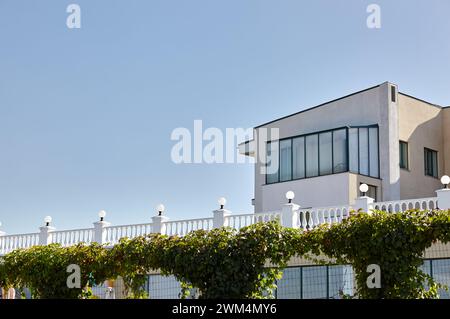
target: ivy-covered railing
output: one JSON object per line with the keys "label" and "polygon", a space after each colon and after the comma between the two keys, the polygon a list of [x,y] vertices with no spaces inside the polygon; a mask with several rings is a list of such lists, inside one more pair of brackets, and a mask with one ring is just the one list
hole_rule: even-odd
{"label": "ivy-covered railing", "polygon": [[[102,210],[99,214],[101,221],[95,222],[93,228],[74,230],[65,230],[57,231],[48,223],[40,228],[40,233],[13,235],[8,235],[0,231],[0,256],[20,248],[29,248],[36,245],[46,245],[52,243],[59,243],[64,246],[95,242],[112,246],[119,242],[121,238],[132,238],[152,233],[183,236],[194,230],[210,230],[224,226],[228,226],[238,229],[260,222],[265,222],[273,220],[279,220],[283,226],[306,230],[310,230],[323,224],[341,223],[354,210],[370,211],[374,209],[392,212],[402,212],[412,209],[450,209],[450,189],[437,190],[438,196],[434,198],[423,198],[374,203],[372,199],[366,196],[362,196],[356,199],[353,205],[339,205],[327,207],[316,207],[304,208],[291,202],[294,197],[289,198],[289,202],[281,207],[279,211],[244,214],[233,214],[222,206],[213,212],[213,217],[210,217],[171,221],[161,211],[157,216],[153,216],[151,223],[128,225],[112,226],[104,220],[105,214]],[[288,192],[287,197],[294,196],[293,192]],[[221,198],[220,203],[226,203],[225,199]]]}
{"label": "ivy-covered railing", "polygon": [[[443,288],[420,268],[424,251],[437,242],[450,243],[450,210],[413,210],[396,214],[376,210],[369,213],[354,211],[339,223],[326,223],[307,231],[300,228],[283,227],[278,220],[256,223],[242,228],[238,231],[229,227],[214,228],[208,231],[198,230],[190,232],[184,236],[172,236],[153,234],[121,239],[115,246],[109,247],[96,243],[63,247],[59,243],[16,250],[7,254],[0,259],[0,287],[29,288],[33,298],[89,298],[91,286],[120,276],[124,280],[127,296],[131,298],[147,297],[143,287],[148,273],[158,270],[162,275],[173,275],[182,285],[184,294],[192,288],[198,288],[200,298],[270,298],[277,281],[282,275],[282,271],[292,257],[301,257],[319,264],[350,264],[355,274],[356,285],[355,298],[438,298],[438,288]],[[372,271],[378,279],[371,284]]]}

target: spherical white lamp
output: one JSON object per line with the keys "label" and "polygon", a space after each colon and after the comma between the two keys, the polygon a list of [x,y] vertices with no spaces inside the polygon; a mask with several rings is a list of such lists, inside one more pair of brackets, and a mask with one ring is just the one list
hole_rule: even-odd
{"label": "spherical white lamp", "polygon": [[158,216],[162,216],[162,214],[163,214],[165,210],[165,206],[163,204],[159,204],[156,209],[157,209],[158,213]]}
{"label": "spherical white lamp", "polygon": [[98,215],[100,219],[100,221],[104,221],[105,215],[106,217],[106,211],[104,210],[100,210],[102,211],[99,211]]}
{"label": "spherical white lamp", "polygon": [[444,188],[448,188],[448,186],[450,183],[450,177],[447,175],[445,175],[441,177],[441,182],[444,186]]}
{"label": "spherical white lamp", "polygon": [[226,202],[226,198],[222,197],[221,196],[218,200],[218,204],[220,205],[220,209],[224,209],[224,207],[227,201]]}
{"label": "spherical white lamp", "polygon": [[287,191],[285,195],[286,199],[288,199],[288,203],[292,203],[292,201],[295,197],[295,193],[292,191]]}
{"label": "spherical white lamp", "polygon": [[361,184],[359,188],[359,189],[363,194],[363,196],[366,196],[366,194],[369,189],[368,185],[366,184]]}
{"label": "spherical white lamp", "polygon": [[50,216],[46,216],[44,219],[44,221],[47,227],[48,226],[49,226],[52,221],[52,217]]}

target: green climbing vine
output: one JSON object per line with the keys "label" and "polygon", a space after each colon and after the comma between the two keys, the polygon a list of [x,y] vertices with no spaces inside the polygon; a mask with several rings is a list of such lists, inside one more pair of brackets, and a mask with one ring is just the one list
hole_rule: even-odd
{"label": "green climbing vine", "polygon": [[[391,213],[380,211],[375,211],[371,214],[361,213],[355,213],[349,218],[338,224],[328,225],[323,225],[308,234],[308,239],[312,244],[315,255],[322,254],[334,260],[339,264],[351,264],[355,273],[356,285],[356,295],[360,298],[437,298],[439,285],[428,275],[421,270],[423,252],[438,240],[444,243],[449,242],[450,216],[450,211],[409,211],[402,213]],[[374,264],[380,266],[381,284],[380,289],[374,289],[367,285],[368,271],[368,266]]]}
{"label": "green climbing vine", "polygon": [[[282,275],[282,271],[292,257],[299,256],[316,260],[321,259],[323,263],[340,263],[351,264],[354,270],[357,287],[356,295],[361,298],[437,298],[440,286],[420,268],[424,251],[438,240],[444,243],[450,242],[450,211],[411,211],[396,214],[376,211],[371,214],[360,212],[353,212],[350,217],[338,224],[325,225],[306,231],[282,227],[277,221],[259,223],[237,230],[229,228],[220,228],[209,231],[197,230],[182,237],[153,234],[130,239],[124,238],[111,249],[96,244],[65,247],[54,244],[13,251],[0,259],[0,287],[29,288],[34,298],[92,298],[90,288],[107,280],[122,277],[127,298],[148,298],[145,287],[148,272],[157,271],[164,275],[172,275],[182,283],[182,297],[186,297],[193,287],[197,289],[199,298],[272,298],[277,281]],[[381,289],[371,289],[365,284],[368,276],[367,267],[372,264],[379,265],[381,272]],[[79,265],[81,272],[81,287],[68,289],[66,282],[69,274],[66,270],[69,264]]]}

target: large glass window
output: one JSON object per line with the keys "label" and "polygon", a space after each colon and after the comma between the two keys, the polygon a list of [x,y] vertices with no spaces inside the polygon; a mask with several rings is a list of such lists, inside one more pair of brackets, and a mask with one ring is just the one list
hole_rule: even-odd
{"label": "large glass window", "polygon": [[267,145],[266,167],[266,182],[267,184],[274,183],[279,181],[278,177],[278,167],[279,169],[278,161],[278,142],[269,142]]}
{"label": "large glass window", "polygon": [[292,149],[291,145],[292,139],[287,139],[289,140],[284,140],[280,141],[280,181],[284,181],[291,180],[292,178]]}
{"label": "large glass window", "polygon": [[376,127],[373,127],[369,128],[369,175],[374,177],[378,177],[379,175],[379,162],[378,157],[379,159],[378,148],[379,143],[378,140],[378,128]]}
{"label": "large glass window", "polygon": [[329,287],[328,298],[335,299],[342,299],[343,295],[352,296],[354,288],[353,281],[354,276],[352,267],[349,265],[336,265],[332,266],[328,266],[329,270],[328,272],[329,278]]}
{"label": "large glass window", "polygon": [[350,128],[349,131],[349,163],[350,171],[358,173],[359,171],[359,162],[358,157],[359,159],[358,148],[359,150],[358,143],[358,129],[356,128]]}
{"label": "large glass window", "polygon": [[399,148],[400,158],[399,160],[400,164],[400,168],[407,169],[409,168],[408,161],[408,143],[406,142],[400,141],[399,144]]}
{"label": "large glass window", "polygon": [[[435,281],[445,286],[449,286],[450,284],[450,260],[448,259],[441,259],[439,260],[433,260],[431,261],[432,265],[432,276]],[[449,292],[444,289],[439,289],[438,293],[439,293],[441,299],[449,299],[450,297],[450,296]]]}
{"label": "large glass window", "polygon": [[437,179],[438,175],[438,161],[437,152],[433,150],[426,148],[425,149],[425,156],[424,154],[425,160],[425,174],[429,176],[436,177]]}
{"label": "large glass window", "polygon": [[303,290],[302,297],[305,299],[317,299],[328,298],[328,289],[327,266],[312,266],[303,268],[302,285]]}
{"label": "large glass window", "polygon": [[379,154],[378,147],[379,143],[378,132],[378,127],[374,126],[370,127],[349,128],[349,168],[351,172],[353,172],[377,178],[379,177]]}
{"label": "large glass window", "polygon": [[337,173],[344,172],[348,170],[347,163],[347,131],[344,129],[333,131],[333,173]]}
{"label": "large glass window", "polygon": [[279,141],[268,142],[267,146],[266,163],[266,183],[273,183],[338,173],[349,171],[378,178],[379,174],[378,127],[374,126],[369,127],[351,128],[341,128],[290,138],[283,139]]}
{"label": "large glass window", "polygon": [[319,169],[320,175],[332,174],[332,132],[325,132],[327,133],[323,133],[319,134]]}
{"label": "large glass window", "polygon": [[365,175],[369,175],[369,146],[368,129],[366,128],[359,128],[359,173]]}
{"label": "large glass window", "polygon": [[298,138],[294,138],[293,141],[293,178],[296,179],[305,178],[305,139],[304,137],[300,137]]}
{"label": "large glass window", "polygon": [[314,134],[315,135],[310,135],[306,136],[306,177],[311,177],[318,176],[318,165],[319,161],[318,144],[318,135]]}
{"label": "large glass window", "polygon": [[282,279],[277,282],[276,297],[278,299],[302,299],[302,267],[293,267],[291,268],[285,268],[283,271]]}

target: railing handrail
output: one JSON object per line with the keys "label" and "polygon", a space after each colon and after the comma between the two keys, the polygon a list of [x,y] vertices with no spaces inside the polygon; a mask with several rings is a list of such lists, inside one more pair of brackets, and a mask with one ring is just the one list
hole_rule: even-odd
{"label": "railing handrail", "polygon": [[24,233],[20,234],[7,234],[0,236],[0,239],[11,237],[24,236],[31,236],[35,235],[39,236],[40,233]]}
{"label": "railing handrail", "polygon": [[198,221],[213,220],[213,218],[211,217],[207,217],[203,218],[188,219],[178,220],[174,220],[170,221],[170,220],[165,222],[165,224],[181,222],[191,222]]}
{"label": "railing handrail", "polygon": [[53,234],[63,233],[85,231],[94,231],[94,228],[82,228],[78,229],[74,229],[60,230],[51,230],[50,233]]}
{"label": "railing handrail", "polygon": [[417,202],[415,203],[422,202],[433,201],[437,201],[438,198],[436,197],[429,197],[425,198],[408,199],[396,200],[379,202],[375,202],[374,201],[373,206],[387,205],[392,204],[406,203]]}
{"label": "railing handrail", "polygon": [[149,226],[153,224],[153,223],[150,222],[150,223],[131,224],[121,225],[110,225],[105,227],[105,229],[117,228],[124,227],[142,226]]}
{"label": "railing handrail", "polygon": [[300,211],[306,211],[304,210],[311,211],[323,210],[340,209],[351,209],[353,208],[352,205],[334,205],[332,206],[312,207],[308,207],[304,208],[300,207],[299,210]]}
{"label": "railing handrail", "polygon": [[235,214],[229,215],[226,217],[248,217],[262,215],[269,215],[269,213],[238,213],[240,214]]}

